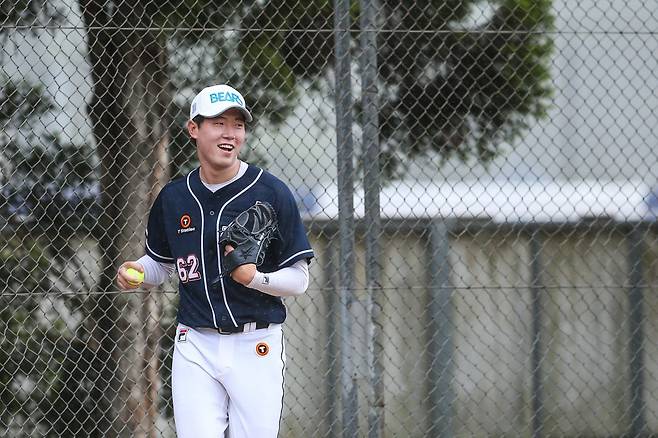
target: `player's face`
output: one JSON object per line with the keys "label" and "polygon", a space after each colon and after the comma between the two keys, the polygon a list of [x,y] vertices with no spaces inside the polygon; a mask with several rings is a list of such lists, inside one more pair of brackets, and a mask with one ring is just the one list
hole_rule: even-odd
{"label": "player's face", "polygon": [[217,117],[206,119],[199,125],[191,121],[188,127],[191,137],[196,140],[198,157],[202,168],[207,173],[220,174],[234,170],[239,166],[238,155],[246,137],[246,133],[244,117],[238,109],[229,109]]}

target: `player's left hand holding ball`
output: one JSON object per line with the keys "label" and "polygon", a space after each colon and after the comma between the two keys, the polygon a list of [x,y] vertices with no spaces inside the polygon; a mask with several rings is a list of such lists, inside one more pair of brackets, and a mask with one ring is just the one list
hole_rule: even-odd
{"label": "player's left hand holding ball", "polygon": [[144,268],[140,263],[129,261],[122,264],[118,270],[117,275],[117,283],[121,290],[131,290],[139,288],[143,284],[144,278]]}

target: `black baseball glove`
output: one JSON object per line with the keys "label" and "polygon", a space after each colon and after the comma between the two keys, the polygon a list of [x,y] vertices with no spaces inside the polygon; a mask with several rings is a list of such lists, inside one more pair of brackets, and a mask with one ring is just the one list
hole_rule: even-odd
{"label": "black baseball glove", "polygon": [[237,267],[246,264],[252,263],[259,267],[263,262],[269,243],[275,236],[277,229],[277,219],[275,209],[267,202],[256,201],[256,203],[238,215],[220,234],[219,249],[223,255],[227,244],[231,244],[235,249],[223,257],[222,268],[222,275],[230,274]]}

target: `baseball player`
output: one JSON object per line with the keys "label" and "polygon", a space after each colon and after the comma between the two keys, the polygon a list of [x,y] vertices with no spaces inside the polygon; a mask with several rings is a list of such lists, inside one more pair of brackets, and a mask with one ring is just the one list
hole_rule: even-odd
{"label": "baseball player", "polygon": [[[224,437],[264,438],[277,436],[283,404],[285,352],[281,325],[287,316],[282,297],[304,294],[309,282],[308,265],[314,255],[292,194],[283,182],[264,170],[239,160],[238,155],[246,137],[246,124],[253,119],[240,92],[227,85],[216,85],[203,89],[192,101],[187,129],[196,146],[200,166],[184,177],[172,181],[161,190],[150,211],[146,234],[145,255],[137,260],[123,263],[117,272],[117,283],[122,290],[136,289],[127,270],[132,268],[144,273],[144,287],[160,284],[173,272],[178,274],[180,298],[172,368],[173,407],[178,438]],[[219,250],[218,240],[223,228],[257,201],[267,202],[274,208],[278,221],[278,237],[272,240],[261,265],[245,264],[236,268],[228,275],[221,275],[223,259],[235,248],[229,245]]]}

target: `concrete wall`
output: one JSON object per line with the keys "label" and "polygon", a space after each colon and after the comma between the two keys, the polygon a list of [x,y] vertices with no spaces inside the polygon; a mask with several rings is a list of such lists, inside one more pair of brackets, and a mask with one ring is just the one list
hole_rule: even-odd
{"label": "concrete wall", "polygon": [[[543,410],[542,436],[620,436],[630,428],[630,413],[629,248],[624,229],[597,226],[587,229],[566,225],[542,235],[541,270],[541,374]],[[453,326],[452,375],[452,420],[454,436],[532,436],[532,332],[531,257],[529,233],[511,227],[495,230],[483,228],[475,232],[457,232],[450,239]],[[428,346],[429,299],[428,244],[427,233],[420,229],[403,234],[387,235],[382,242],[383,324],[386,342],[382,353],[384,366],[386,436],[426,436],[436,408],[430,405]],[[311,270],[314,281],[307,295],[288,302],[290,314],[287,324],[288,377],[283,436],[309,436],[317,431],[328,431],[332,422],[340,425],[340,403],[331,414],[332,400],[340,398],[340,371],[332,367],[339,356],[335,334],[341,332],[336,292],[329,278],[336,260],[330,261],[330,247],[337,251],[337,243],[323,235],[312,238],[318,257]],[[653,288],[644,290],[645,344],[644,393],[648,428],[654,433],[658,432],[657,350],[652,340],[658,335],[657,304]],[[365,314],[350,331],[356,339],[355,361],[359,408],[360,436],[366,436],[369,386],[367,318]],[[658,259],[658,238],[653,231],[645,239],[648,250],[643,262],[648,284],[655,284]],[[357,241],[357,296],[365,301],[363,244]]]}

